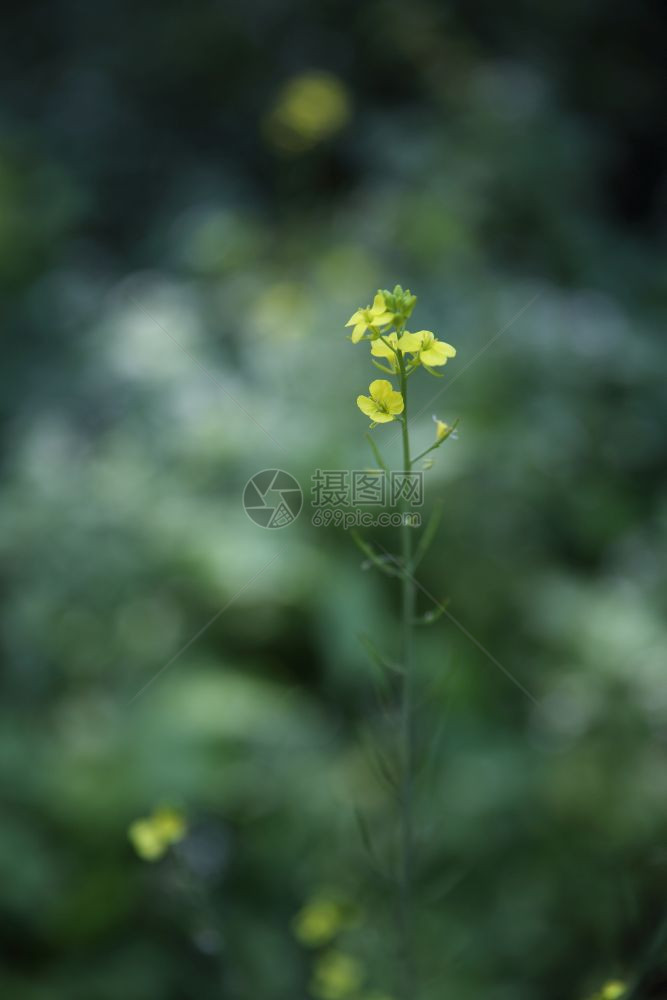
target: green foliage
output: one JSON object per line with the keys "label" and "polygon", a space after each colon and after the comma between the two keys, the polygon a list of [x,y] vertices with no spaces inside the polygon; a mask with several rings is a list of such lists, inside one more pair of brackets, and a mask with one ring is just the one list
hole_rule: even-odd
{"label": "green foliage", "polygon": [[[15,8],[0,41],[7,78],[0,150],[0,284],[5,294],[0,402],[2,631],[0,913],[5,935],[0,991],[12,1000],[306,999],[317,959],[292,934],[293,919],[323,887],[335,887],[361,914],[335,947],[359,966],[329,962],[315,979],[349,984],[363,967],[363,994],[392,995],[395,952],[387,880],[396,852],[390,808],[395,720],[373,696],[377,670],[357,641],[360,634],[382,637],[382,649],[395,649],[394,579],[361,570],[362,560],[382,562],[389,538],[368,536],[362,555],[337,530],[312,527],[308,508],[283,532],[261,531],[246,518],[239,501],[247,478],[262,468],[285,467],[307,488],[314,468],[364,468],[368,460],[354,399],[368,366],[339,336],[350,307],[394,274],[419,290],[419,316],[458,348],[444,379],[410,383],[415,454],[433,443],[432,412],[465,428],[465,449],[452,438],[428,476],[425,514],[442,504],[442,523],[419,577],[448,613],[418,633],[421,702],[417,727],[418,943],[424,1000],[579,1000],[621,981],[643,999],[664,993],[665,825],[665,479],[663,154],[654,134],[663,117],[661,20],[637,5],[444,5],[426,0],[329,6],[147,3]],[[126,829],[166,803],[177,803],[188,817],[189,834],[150,866],[135,855]],[[400,436],[395,422],[382,429],[382,462],[395,466]],[[383,294],[406,319],[414,298],[398,287]],[[421,592],[420,617],[437,610]]]}

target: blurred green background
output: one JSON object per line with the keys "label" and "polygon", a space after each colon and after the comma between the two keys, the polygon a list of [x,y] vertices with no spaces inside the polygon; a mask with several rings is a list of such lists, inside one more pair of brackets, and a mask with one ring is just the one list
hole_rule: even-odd
{"label": "blurred green background", "polygon": [[[393,582],[368,571],[346,531],[312,527],[309,507],[283,532],[256,528],[240,506],[243,485],[260,468],[286,468],[307,488],[315,468],[361,468],[370,463],[355,399],[373,376],[365,350],[345,341],[344,321],[380,287],[409,286],[419,297],[415,318],[459,349],[442,382],[419,376],[416,446],[431,442],[431,412],[461,425],[428,474],[426,508],[442,499],[446,516],[420,578],[456,617],[420,631],[418,944],[423,1000],[579,1000],[616,978],[635,983],[637,997],[667,996],[662,922],[667,911],[667,777],[665,385],[665,9],[653,2],[321,2],[298,0],[98,4],[57,0],[13,6],[0,41],[5,74],[0,130],[0,268],[4,338],[0,399],[2,632],[0,890],[2,995],[13,1000],[306,1000],[322,949],[304,947],[292,918],[312,896],[334,890],[356,915],[335,946],[361,963],[363,987],[313,984],[323,1000],[377,1000],[394,995],[393,886],[395,808],[377,767],[378,752],[391,754],[394,729],[376,702],[375,673],[358,635],[395,650],[399,611]],[[190,835],[155,865],[137,858],[127,837],[128,824],[164,803],[186,811]],[[398,443],[391,425],[375,432],[395,459]]]}

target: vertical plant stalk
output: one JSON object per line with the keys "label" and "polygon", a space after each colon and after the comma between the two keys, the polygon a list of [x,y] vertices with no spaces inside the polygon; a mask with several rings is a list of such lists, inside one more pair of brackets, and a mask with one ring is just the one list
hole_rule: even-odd
{"label": "vertical plant stalk", "polygon": [[[372,364],[391,377],[398,377],[401,391],[396,391],[387,379],[374,379],[369,386],[369,395],[357,396],[357,406],[371,421],[371,428],[398,419],[402,425],[402,468],[405,475],[405,485],[401,497],[401,574],[376,557],[373,548],[356,539],[359,546],[371,562],[391,575],[401,575],[401,626],[402,666],[398,704],[398,792],[399,834],[397,874],[400,1000],[418,1000],[418,971],[415,956],[414,856],[415,852],[414,821],[415,754],[414,749],[414,691],[416,680],[414,632],[416,603],[416,584],[413,573],[432,540],[434,529],[430,525],[425,531],[418,546],[413,549],[413,525],[410,509],[411,490],[407,490],[413,466],[424,457],[439,448],[455,429],[436,417],[435,441],[413,459],[411,455],[408,422],[408,379],[420,366],[431,375],[439,375],[433,368],[445,365],[457,353],[453,346],[437,339],[433,332],[427,330],[411,333],[404,329],[418,298],[397,284],[392,292],[379,288],[371,305],[357,309],[345,325],[353,329],[349,338],[354,344],[371,341]],[[374,457],[380,468],[387,473],[387,467],[374,441],[369,438]]]}
{"label": "vertical plant stalk", "polygon": [[[401,766],[400,803],[399,927],[401,952],[403,1000],[417,1000],[413,926],[413,864],[414,842],[413,819],[414,775],[413,721],[414,681],[414,642],[413,633],[416,597],[412,574],[413,548],[408,499],[404,497],[402,504],[401,542],[402,574],[402,663],[403,669],[400,699],[400,752]],[[400,387],[404,402],[402,429],[403,472],[409,475],[412,469],[408,424],[408,410],[407,379],[404,356],[399,351]]]}

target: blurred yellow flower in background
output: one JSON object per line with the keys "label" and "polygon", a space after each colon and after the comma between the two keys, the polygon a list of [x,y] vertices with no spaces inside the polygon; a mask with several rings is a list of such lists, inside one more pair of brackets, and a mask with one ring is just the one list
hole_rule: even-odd
{"label": "blurred yellow flower in background", "polygon": [[370,396],[361,395],[357,397],[357,405],[361,411],[372,419],[373,423],[384,423],[393,421],[404,409],[404,401],[401,393],[393,389],[390,382],[386,378],[372,381],[369,387]]}
{"label": "blurred yellow flower in background", "polygon": [[345,911],[342,905],[335,899],[323,895],[314,898],[303,907],[296,915],[292,923],[292,927],[296,938],[302,944],[308,947],[317,947],[329,943],[343,928],[346,922],[345,917]]}
{"label": "blurred yellow flower in background", "polygon": [[359,960],[345,953],[333,950],[324,954],[316,963],[310,987],[312,994],[320,1000],[343,1000],[357,993],[362,984],[364,976],[362,964]]}
{"label": "blurred yellow flower in background", "polygon": [[184,838],[187,832],[187,825],[184,815],[179,811],[170,807],[161,807],[153,812],[151,816],[138,819],[131,824],[128,830],[128,835],[138,855],[143,859],[149,861],[159,860],[166,852],[171,845],[178,842]]}
{"label": "blurred yellow flower in background", "polygon": [[262,338],[275,340],[297,340],[305,337],[312,323],[312,303],[307,290],[303,285],[292,281],[280,281],[268,285],[258,294],[251,308],[249,318],[251,328]]}
{"label": "blurred yellow flower in background", "polygon": [[307,150],[338,132],[350,120],[351,104],[348,91],[343,82],[333,74],[321,71],[313,71],[293,77],[282,89],[273,108],[265,118],[264,129],[268,139],[278,150],[289,153],[299,153]]}
{"label": "blurred yellow flower in background", "polygon": [[619,980],[609,980],[602,988],[599,995],[601,1000],[618,1000],[627,992],[627,984]]}
{"label": "blurred yellow flower in background", "polygon": [[602,1000],[618,1000],[626,993],[627,986],[624,982],[617,980],[613,980],[605,984],[602,989],[601,994]]}
{"label": "blurred yellow flower in background", "polygon": [[589,998],[589,1000],[620,1000],[626,993],[628,989],[628,984],[618,979],[606,981],[599,991]]}

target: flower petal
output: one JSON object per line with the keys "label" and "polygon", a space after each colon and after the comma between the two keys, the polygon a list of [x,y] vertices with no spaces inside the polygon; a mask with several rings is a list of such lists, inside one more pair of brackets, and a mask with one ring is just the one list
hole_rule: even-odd
{"label": "flower petal", "polygon": [[402,394],[397,391],[392,391],[391,395],[386,401],[386,405],[389,412],[393,414],[400,414],[404,409],[404,400]]}
{"label": "flower petal", "polygon": [[372,343],[371,348],[371,352],[374,356],[395,359],[395,351],[391,349],[397,347],[397,337],[395,333],[391,333],[383,339],[375,339]]}
{"label": "flower petal", "polygon": [[357,405],[362,412],[373,419],[376,419],[376,415],[378,411],[378,407],[376,402],[368,396],[360,395],[357,398]]}
{"label": "flower petal", "polygon": [[372,399],[379,403],[383,402],[388,393],[392,393],[393,389],[391,383],[386,379],[377,379],[369,384],[369,391]]}
{"label": "flower petal", "polygon": [[388,312],[384,312],[380,314],[373,313],[373,325],[380,326],[385,326],[389,324],[393,323],[394,317],[393,313]]}
{"label": "flower petal", "polygon": [[435,366],[440,366],[446,364],[448,360],[452,356],[448,351],[449,346],[443,342],[435,341],[429,348],[420,352],[420,360],[428,365]]}
{"label": "flower petal", "polygon": [[401,337],[398,342],[398,346],[401,351],[405,353],[416,353],[419,351],[422,344],[422,337],[421,333],[411,333],[406,331]]}

